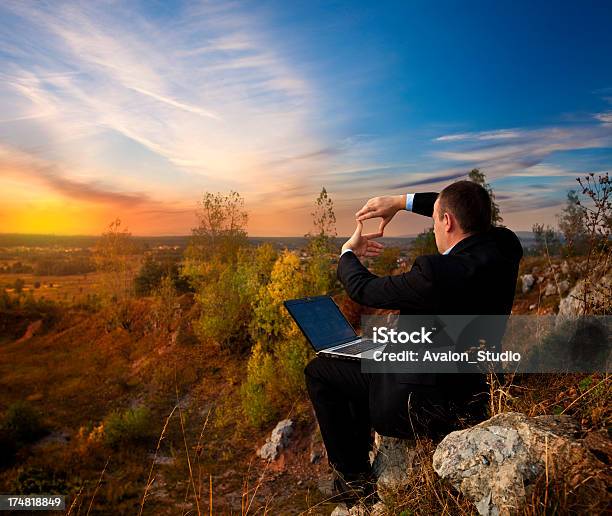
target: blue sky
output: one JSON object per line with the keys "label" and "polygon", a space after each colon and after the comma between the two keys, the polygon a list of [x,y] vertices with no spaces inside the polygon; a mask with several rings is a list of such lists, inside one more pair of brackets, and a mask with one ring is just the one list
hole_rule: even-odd
{"label": "blue sky", "polygon": [[[477,166],[484,171],[498,196],[506,224],[516,229],[528,230],[535,221],[554,224],[566,193],[580,173],[610,171],[612,164],[612,5],[607,2],[128,2],[5,2],[0,7],[0,186],[2,231],[101,232],[106,222],[119,215],[138,234],[183,234],[194,225],[194,207],[204,191],[240,191],[250,212],[249,233],[255,235],[301,235],[309,230],[313,200],[324,185],[336,203],[339,234],[350,232],[354,212],[373,194],[438,190]],[[428,223],[406,213],[388,227],[388,235],[414,234]]]}

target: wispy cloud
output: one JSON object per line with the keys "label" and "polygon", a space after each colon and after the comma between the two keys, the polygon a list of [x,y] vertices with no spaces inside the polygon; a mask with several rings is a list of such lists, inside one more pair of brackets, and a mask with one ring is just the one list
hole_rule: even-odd
{"label": "wispy cloud", "polygon": [[596,119],[606,124],[612,124],[612,111],[606,111],[608,112],[597,113],[595,116]]}
{"label": "wispy cloud", "polygon": [[512,138],[517,138],[521,136],[520,131],[508,129],[499,129],[501,130],[467,133],[461,133],[445,135],[435,138],[435,141],[451,141],[474,140],[500,140]]}
{"label": "wispy cloud", "polygon": [[[496,139],[487,136],[483,138],[483,133],[463,134],[460,145],[448,150],[438,150],[434,152],[435,156],[444,160],[459,162],[475,166],[490,167],[498,167],[505,164],[505,170],[512,166],[518,170],[532,167],[540,163],[556,152],[584,149],[603,148],[612,147],[612,127],[604,123],[595,125],[574,127],[514,130],[511,137],[506,135],[499,141],[491,143],[487,140]],[[448,143],[454,140],[443,140]]]}
{"label": "wispy cloud", "polygon": [[[20,22],[5,29],[0,37],[0,45],[10,56],[3,73],[5,87],[22,98],[23,112],[12,118],[31,119],[55,142],[77,141],[101,131],[114,132],[140,145],[189,175],[205,177],[220,188],[229,184],[249,186],[256,177],[274,182],[282,171],[270,171],[264,166],[282,155],[320,158],[313,149],[324,147],[308,127],[308,112],[313,106],[312,86],[261,36],[260,21],[244,14],[240,4],[214,5],[186,5],[171,19],[156,20],[147,17],[131,3],[107,5],[96,3],[34,3],[10,2],[3,7]],[[27,60],[18,49],[26,44],[30,50]],[[34,119],[34,113],[44,113],[44,117]]]}
{"label": "wispy cloud", "polygon": [[108,204],[120,207],[132,207],[152,201],[147,194],[140,192],[123,192],[114,190],[98,181],[80,181],[69,178],[55,166],[22,153],[0,146],[0,171],[3,177],[10,177],[20,180],[25,184],[40,184],[67,198],[94,203]]}
{"label": "wispy cloud", "polygon": [[422,179],[408,182],[400,183],[394,186],[394,188],[411,188],[416,186],[429,185],[434,185],[437,183],[446,182],[461,178],[467,178],[467,171],[461,171],[448,174],[439,175],[437,174],[429,174]]}

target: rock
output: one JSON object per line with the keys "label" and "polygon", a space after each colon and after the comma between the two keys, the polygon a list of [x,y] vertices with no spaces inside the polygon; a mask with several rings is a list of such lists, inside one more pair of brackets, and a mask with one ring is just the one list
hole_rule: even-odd
{"label": "rock", "polygon": [[557,293],[557,289],[555,285],[551,282],[548,282],[545,288],[544,294],[543,294],[545,297],[554,295]]}
{"label": "rock", "polygon": [[322,458],[322,456],[323,456],[319,450],[312,449],[310,455],[310,463],[313,464],[318,464]]}
{"label": "rock", "polygon": [[607,430],[601,428],[600,430],[592,431],[587,434],[584,439],[584,442],[588,449],[598,457],[603,462],[607,464],[612,463],[612,441],[609,436]]}
{"label": "rock", "polygon": [[378,502],[369,508],[358,505],[351,507],[349,510],[344,503],[338,505],[331,514],[331,516],[382,516],[387,514],[385,506],[382,502]]}
{"label": "rock", "polygon": [[331,497],[333,494],[333,475],[325,475],[319,477],[317,481],[317,487],[320,492],[326,497]]}
{"label": "rock", "polygon": [[291,434],[293,430],[293,423],[291,419],[286,419],[280,421],[273,430],[270,437],[262,447],[256,452],[260,457],[266,460],[276,460],[280,451],[287,446]]}
{"label": "rock", "polygon": [[570,288],[569,282],[567,280],[563,280],[558,283],[558,287],[560,295],[562,296],[566,295]]}
{"label": "rock", "polygon": [[529,292],[533,286],[535,282],[535,277],[531,274],[526,274],[522,276],[521,275],[522,287],[522,293],[525,294]]}
{"label": "rock", "polygon": [[50,433],[39,440],[35,445],[39,447],[43,447],[52,444],[67,445],[70,440],[70,433],[66,430],[57,430]]}
{"label": "rock", "polygon": [[415,448],[416,444],[413,440],[393,438],[375,434],[374,456],[372,463],[372,470],[377,479],[377,490],[384,501],[384,492],[395,492],[406,485],[409,479],[409,472],[413,465],[416,454]]}
{"label": "rock", "polygon": [[568,263],[567,260],[564,260],[561,265],[560,269],[562,274],[567,275],[570,273],[570,268]]}
{"label": "rock", "polygon": [[153,459],[154,464],[159,465],[172,465],[176,463],[176,459],[175,458],[171,456],[159,455],[155,456],[154,454],[150,454],[150,458]]}
{"label": "rock", "polygon": [[[584,308],[584,279],[580,279],[576,284],[569,292],[567,296],[560,301],[559,308],[556,320],[556,324],[569,319],[574,319],[578,316],[583,314]],[[592,286],[587,293],[587,309],[592,309],[596,313],[603,313],[602,309],[609,301],[609,293],[612,286],[612,269],[605,274],[603,274],[597,279],[597,283]]]}
{"label": "rock", "polygon": [[330,516],[349,516],[349,511],[344,503],[337,505],[336,507],[332,512]]}
{"label": "rock", "polygon": [[440,476],[446,479],[476,505],[479,514],[490,516],[522,514],[537,479],[547,471],[556,479],[567,481],[570,490],[578,489],[589,481],[591,490],[597,482],[602,483],[597,488],[602,500],[606,501],[606,481],[602,479],[607,467],[590,451],[583,441],[575,439],[579,426],[570,416],[547,416],[529,417],[519,413],[503,413],[468,429],[453,432],[445,437],[436,449],[433,458],[433,467]]}

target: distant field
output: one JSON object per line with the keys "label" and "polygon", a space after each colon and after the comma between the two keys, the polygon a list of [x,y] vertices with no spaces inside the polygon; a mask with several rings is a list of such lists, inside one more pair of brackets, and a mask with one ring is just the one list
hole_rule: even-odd
{"label": "distant field", "polygon": [[[99,291],[101,279],[101,274],[96,272],[92,272],[84,274],[61,276],[40,276],[32,274],[0,274],[0,288],[4,288],[9,293],[13,293],[14,289],[12,287],[17,279],[21,279],[25,281],[25,285],[22,290],[25,294],[31,291],[35,298],[39,299],[43,297],[50,300],[72,303],[83,301],[90,295]],[[41,285],[37,288],[34,286],[37,282]]]}

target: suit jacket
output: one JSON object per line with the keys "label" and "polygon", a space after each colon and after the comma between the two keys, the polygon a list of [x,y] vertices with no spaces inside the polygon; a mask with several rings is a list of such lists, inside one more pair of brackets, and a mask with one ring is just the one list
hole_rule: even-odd
{"label": "suit jacket", "polygon": [[[421,256],[416,259],[410,271],[399,275],[378,277],[367,270],[353,252],[342,254],[338,264],[337,275],[351,299],[365,306],[399,310],[401,314],[452,315],[510,314],[515,293],[519,263],[523,253],[519,238],[510,230],[503,227],[492,227],[489,231],[468,236],[456,244],[447,255],[438,254]],[[379,381],[386,383],[385,390],[390,387],[389,382],[414,383],[433,385],[458,381],[457,375],[411,374],[404,373],[389,375],[376,374]],[[412,212],[431,217],[438,193],[418,193],[414,195]]]}

